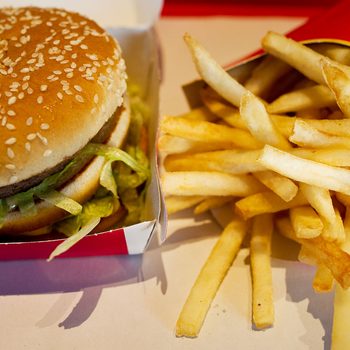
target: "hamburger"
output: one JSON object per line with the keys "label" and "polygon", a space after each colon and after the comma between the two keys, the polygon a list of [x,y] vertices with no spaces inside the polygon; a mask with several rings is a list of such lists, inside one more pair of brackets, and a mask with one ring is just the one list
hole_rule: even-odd
{"label": "hamburger", "polygon": [[0,198],[0,234],[14,236],[45,234],[56,232],[71,235],[82,231],[102,230],[131,215],[134,221],[138,219],[134,212],[139,209],[148,174],[146,156],[140,145],[144,131],[144,121],[134,120],[127,91],[127,79],[126,68],[118,42],[93,21],[79,14],[59,9],[45,9],[33,7],[0,9]]}

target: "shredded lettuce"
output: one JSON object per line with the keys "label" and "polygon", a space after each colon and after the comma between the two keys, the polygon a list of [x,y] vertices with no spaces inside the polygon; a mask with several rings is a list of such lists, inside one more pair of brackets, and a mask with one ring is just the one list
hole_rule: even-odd
{"label": "shredded lettuce", "polygon": [[62,209],[63,209],[73,215],[78,215],[82,210],[82,205],[72,199],[57,191],[53,190],[46,194],[40,194],[38,195],[40,199],[44,200]]}
{"label": "shredded lettuce", "polygon": [[8,206],[8,205],[5,199],[0,199],[0,228],[1,228],[4,222],[4,221],[9,209]]}
{"label": "shredded lettuce", "polygon": [[93,230],[99,223],[100,222],[100,218],[92,218],[87,222],[85,226],[80,229],[77,233],[71,236],[58,245],[50,255],[48,259],[48,262],[52,260],[57,256],[67,251],[80,240]]}
{"label": "shredded lettuce", "polygon": [[[35,215],[36,213],[35,198],[41,198],[46,196],[62,184],[74,174],[77,168],[84,164],[86,160],[92,156],[103,156],[106,160],[111,162],[116,161],[121,161],[123,162],[135,171],[147,177],[148,175],[148,169],[143,167],[126,152],[114,147],[102,144],[89,143],[88,145],[83,148],[73,160],[68,163],[63,170],[48,177],[39,184],[25,191],[5,199],[11,209],[18,207],[21,212],[26,215]],[[65,208],[63,201],[61,201],[63,210]]]}
{"label": "shredded lettuce", "polygon": [[118,210],[120,205],[119,200],[109,194],[108,196],[101,198],[95,198],[91,200],[84,204],[81,212],[77,215],[68,218],[60,222],[55,225],[55,229],[60,232],[67,236],[71,236],[75,234],[91,221],[91,219],[96,218],[101,218],[110,216],[114,212]]}
{"label": "shredded lettuce", "polygon": [[103,167],[100,176],[100,183],[105,189],[109,191],[116,197],[118,197],[117,191],[117,187],[115,179],[113,175],[112,165],[113,161],[107,161]]}

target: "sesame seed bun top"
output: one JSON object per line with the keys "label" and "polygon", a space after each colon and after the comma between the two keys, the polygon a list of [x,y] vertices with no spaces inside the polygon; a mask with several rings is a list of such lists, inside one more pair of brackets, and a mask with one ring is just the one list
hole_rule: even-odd
{"label": "sesame seed bun top", "polygon": [[32,7],[0,9],[0,178],[0,188],[25,180],[55,166],[55,165],[72,156],[92,139],[122,103],[126,87],[126,79],[125,66],[118,43],[94,22],[78,14],[58,9],[44,9]]}

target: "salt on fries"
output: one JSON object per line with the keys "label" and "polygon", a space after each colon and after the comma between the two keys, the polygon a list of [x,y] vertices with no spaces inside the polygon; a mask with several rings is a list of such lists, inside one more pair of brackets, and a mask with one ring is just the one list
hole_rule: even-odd
{"label": "salt on fries", "polygon": [[333,330],[334,347],[338,349],[350,348],[349,326],[350,292],[346,290],[350,285],[350,118],[350,55],[350,48],[336,44],[317,44],[307,46],[279,34],[270,32],[262,39],[262,46],[269,55],[261,57],[249,75],[238,81],[228,74],[198,42],[186,33],[184,38],[199,74],[206,84],[199,93],[204,105],[182,116],[167,116],[162,121],[159,148],[164,160],[162,185],[170,213],[193,206],[196,215],[221,205],[231,205],[233,219],[220,236],[191,291],[176,324],[176,335],[194,337],[198,335],[210,305],[237,253],[246,233],[250,234],[250,259],[252,279],[252,320],[257,328],[272,327],[274,322],[274,313],[270,253],[273,234],[281,234],[301,244],[299,260],[315,265],[314,291],[325,292],[336,289]]}

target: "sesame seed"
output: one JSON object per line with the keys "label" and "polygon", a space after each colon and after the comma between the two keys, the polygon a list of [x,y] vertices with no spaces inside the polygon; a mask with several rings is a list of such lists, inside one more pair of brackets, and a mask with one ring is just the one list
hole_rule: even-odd
{"label": "sesame seed", "polygon": [[7,129],[10,130],[15,130],[16,128],[13,124],[9,123],[7,123],[6,126]]}
{"label": "sesame seed", "polygon": [[9,147],[7,149],[7,154],[8,158],[13,159],[15,156],[15,154],[13,150]]}
{"label": "sesame seed", "polygon": [[8,110],[7,114],[10,116],[14,116],[17,114],[12,110]]}
{"label": "sesame seed", "polygon": [[43,97],[42,96],[38,96],[37,101],[38,104],[42,104],[43,102]]}
{"label": "sesame seed", "polygon": [[33,92],[33,90],[30,86],[27,90],[27,92],[30,96]]}
{"label": "sesame seed", "polygon": [[59,93],[58,91],[57,96],[60,100],[63,100],[63,94],[60,92]]}
{"label": "sesame seed", "polygon": [[15,96],[13,96],[9,98],[8,101],[8,105],[11,105],[15,103],[17,99]]}
{"label": "sesame seed", "polygon": [[42,123],[40,126],[40,127],[42,130],[46,130],[49,129],[49,124],[46,123]]}
{"label": "sesame seed", "polygon": [[74,89],[79,92],[82,92],[82,87],[78,85],[74,85]]}
{"label": "sesame seed", "polygon": [[58,45],[60,42],[60,40],[57,40],[53,41],[54,46],[55,45]]}
{"label": "sesame seed", "polygon": [[75,98],[78,102],[83,103],[84,102],[84,98],[80,95],[75,95]]}
{"label": "sesame seed", "polygon": [[86,50],[88,49],[88,46],[84,44],[81,44],[80,47],[81,49]]}
{"label": "sesame seed", "polygon": [[13,95],[12,92],[6,91],[5,92],[5,96],[10,97]]}
{"label": "sesame seed", "polygon": [[96,93],[94,96],[94,102],[97,104],[99,100],[99,97]]}
{"label": "sesame seed", "polygon": [[18,179],[18,177],[16,176],[11,176],[9,180],[10,185],[11,184],[15,183]]}
{"label": "sesame seed", "polygon": [[52,150],[49,149],[45,150],[45,152],[43,154],[44,157],[47,157],[51,155],[52,154]]}
{"label": "sesame seed", "polygon": [[43,85],[40,86],[40,91],[44,92],[47,91],[48,86],[43,84]]}
{"label": "sesame seed", "polygon": [[14,164],[6,164],[5,167],[10,170],[15,170],[16,168]]}
{"label": "sesame seed", "polygon": [[24,76],[22,80],[25,81],[29,81],[30,79],[30,75],[25,75],[27,76]]}
{"label": "sesame seed", "polygon": [[59,70],[55,70],[52,72],[56,75],[60,75],[63,73]]}
{"label": "sesame seed", "polygon": [[20,99],[20,100],[24,98],[24,92],[20,92],[18,95],[18,99]]}
{"label": "sesame seed", "polygon": [[31,144],[28,142],[26,142],[25,145],[25,149],[28,151],[32,150],[31,149]]}
{"label": "sesame seed", "polygon": [[47,138],[43,136],[39,133],[36,133],[41,142],[45,145],[49,144],[48,143],[48,142]]}
{"label": "sesame seed", "polygon": [[21,69],[20,72],[22,73],[26,73],[30,72],[30,69],[27,67],[25,67]]}
{"label": "sesame seed", "polygon": [[68,78],[72,78],[73,76],[73,72],[70,72],[66,74],[67,79]]}
{"label": "sesame seed", "polygon": [[5,141],[6,146],[7,145],[12,145],[16,143],[17,139],[14,137],[12,137],[8,139]]}
{"label": "sesame seed", "polygon": [[32,125],[33,121],[33,119],[34,118],[31,117],[27,118],[26,123],[27,127],[28,126]]}
{"label": "sesame seed", "polygon": [[30,141],[34,140],[35,139],[37,135],[35,133],[31,133],[27,135],[27,140]]}

